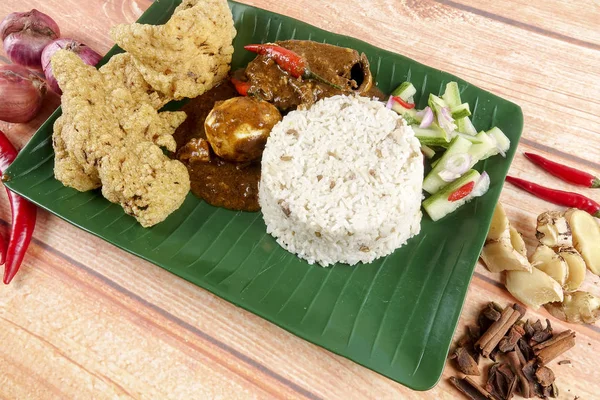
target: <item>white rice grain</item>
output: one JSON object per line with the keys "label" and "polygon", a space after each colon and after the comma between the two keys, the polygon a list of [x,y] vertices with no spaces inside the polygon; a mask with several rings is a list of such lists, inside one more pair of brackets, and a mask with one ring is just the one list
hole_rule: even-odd
{"label": "white rice grain", "polygon": [[402,118],[379,102],[362,97],[335,96],[318,102],[309,109],[291,112],[273,128],[262,157],[262,169],[259,187],[259,201],[268,232],[275,237],[281,246],[312,264],[316,262],[324,266],[340,262],[353,265],[359,262],[367,263],[391,253],[420,231],[423,170],[423,161],[419,143],[411,129]]}

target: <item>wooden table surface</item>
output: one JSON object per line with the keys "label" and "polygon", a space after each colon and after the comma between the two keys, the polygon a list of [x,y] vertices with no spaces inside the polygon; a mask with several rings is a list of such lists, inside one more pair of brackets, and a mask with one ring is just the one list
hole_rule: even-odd
{"label": "wooden table surface", "polygon": [[[446,379],[457,372],[448,365],[439,384],[429,392],[414,392],[382,376],[309,343],[149,263],[135,257],[43,211],[39,213],[36,232],[21,270],[11,285],[0,287],[0,399],[68,399],[151,398],[156,399],[263,398],[372,398],[445,399],[460,396]],[[522,106],[526,124],[511,174],[572,191],[573,187],[552,178],[525,160],[521,152],[531,150],[600,175],[600,3],[596,0],[563,1],[551,0],[470,1],[466,0],[331,0],[327,2],[304,0],[242,0],[249,4],[287,15],[337,33],[353,36],[454,74]],[[113,44],[107,33],[113,24],[135,21],[150,4],[150,0],[3,0],[0,4],[0,15],[36,8],[55,17],[65,37],[77,38],[104,54]],[[573,329],[577,331],[577,346],[565,355],[573,364],[554,367],[562,399],[600,399],[600,326],[565,325],[542,310],[529,315],[551,319],[556,330]],[[502,285],[498,274],[491,274],[477,264],[456,335],[462,335],[465,324],[472,322],[481,306],[491,300],[504,304],[514,301]],[[530,250],[535,246],[534,227],[537,214],[554,207],[506,185],[501,198],[513,224],[524,234]],[[0,123],[0,127],[18,146],[22,146],[60,102],[57,96],[49,96],[41,115],[28,124]],[[0,229],[6,230],[11,213],[4,197],[0,202]],[[599,278],[589,273],[583,288],[600,296]],[[578,190],[600,201],[600,191]],[[0,63],[10,62],[0,53]]]}

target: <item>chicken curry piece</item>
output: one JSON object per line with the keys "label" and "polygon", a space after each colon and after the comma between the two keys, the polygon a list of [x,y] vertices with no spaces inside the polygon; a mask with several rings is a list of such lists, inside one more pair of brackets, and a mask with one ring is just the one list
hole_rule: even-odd
{"label": "chicken curry piece", "polygon": [[372,76],[369,69],[369,62],[364,54],[360,54],[355,50],[311,41],[297,40],[288,40],[274,43],[280,46],[293,51],[305,59],[312,72],[318,75],[327,81],[341,88],[341,90],[325,83],[310,79],[294,78],[280,68],[273,59],[266,55],[260,55],[248,64],[244,72],[245,78],[251,85],[248,92],[273,104],[282,111],[290,111],[300,106],[308,107],[323,98],[341,94],[378,95],[371,90],[374,88]]}

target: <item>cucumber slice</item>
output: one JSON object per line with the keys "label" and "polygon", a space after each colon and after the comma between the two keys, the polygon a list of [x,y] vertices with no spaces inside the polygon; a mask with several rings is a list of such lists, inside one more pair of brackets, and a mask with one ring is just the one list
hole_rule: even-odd
{"label": "cucumber slice", "polygon": [[428,146],[424,145],[421,145],[421,150],[425,157],[429,159],[430,159],[434,157],[436,153],[433,149]]}
{"label": "cucumber slice", "polygon": [[439,189],[448,184],[448,182],[444,181],[438,174],[446,168],[446,164],[453,156],[461,154],[467,154],[472,144],[471,142],[457,135],[451,142],[449,147],[423,181],[423,190],[431,194],[435,194]]}
{"label": "cucumber slice", "polygon": [[457,130],[457,131],[470,135],[477,135],[477,131],[471,121],[469,117],[464,117],[456,120]]}
{"label": "cucumber slice", "polygon": [[454,191],[471,182],[475,182],[476,186],[480,178],[480,174],[475,170],[470,170],[458,179],[440,189],[436,194],[431,196],[423,202],[423,207],[433,221],[437,221],[456,210],[463,205],[474,198],[479,196],[486,192],[479,187],[476,194],[472,193],[462,199],[455,201],[449,201],[448,198]]}
{"label": "cucumber slice", "polygon": [[429,107],[437,114],[442,109],[440,108],[448,107],[445,101],[441,98],[433,94],[429,95],[428,103]]}
{"label": "cucumber slice", "polygon": [[457,106],[454,106],[450,107],[450,111],[452,116],[455,120],[461,118],[468,117],[471,115],[470,108],[468,103],[464,103]]}
{"label": "cucumber slice", "polygon": [[392,96],[397,96],[401,98],[402,100],[407,101],[415,95],[417,91],[413,84],[409,82],[404,82],[398,86],[392,93]]}
{"label": "cucumber slice", "polygon": [[461,99],[460,92],[457,82],[449,82],[446,86],[445,91],[442,98],[446,103],[450,107],[454,107],[458,106],[462,103]]}
{"label": "cucumber slice", "polygon": [[499,152],[506,153],[510,148],[510,140],[499,128],[495,127],[494,127],[488,131],[487,134],[494,138],[496,140]]}
{"label": "cucumber slice", "polygon": [[490,136],[485,132],[483,131],[473,137],[481,142],[477,144],[473,144],[469,150],[469,154],[472,156],[471,167],[472,167],[479,161],[487,158],[492,155],[497,154],[498,152],[495,139]]}
{"label": "cucumber slice", "polygon": [[483,142],[475,136],[470,135],[455,131],[453,136],[459,136],[469,141],[474,144],[480,144]]}
{"label": "cucumber slice", "polygon": [[393,102],[392,109],[406,120],[408,125],[420,124],[421,120],[417,115],[416,109],[409,109],[405,108],[397,102]]}
{"label": "cucumber slice", "polygon": [[446,132],[441,129],[433,124],[428,128],[420,128],[417,126],[411,126],[415,134],[415,135],[422,145],[430,146],[449,147],[450,139]]}

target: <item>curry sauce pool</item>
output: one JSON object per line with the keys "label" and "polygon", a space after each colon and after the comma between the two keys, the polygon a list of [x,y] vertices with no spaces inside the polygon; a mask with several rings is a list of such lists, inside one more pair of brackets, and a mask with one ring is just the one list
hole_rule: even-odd
{"label": "curry sauce pool", "polygon": [[[188,116],[186,120],[177,130],[174,135],[178,146],[177,158],[185,164],[190,175],[191,189],[192,193],[212,205],[235,210],[256,211],[260,209],[258,202],[258,182],[260,178],[260,160],[244,163],[229,162],[218,157],[208,148],[204,147],[201,143],[208,143],[196,139],[207,139],[204,130],[204,122],[216,102],[226,100],[238,95],[230,82],[223,82],[222,84],[201,96],[188,102],[182,109]],[[208,153],[210,160],[205,159]]]}

